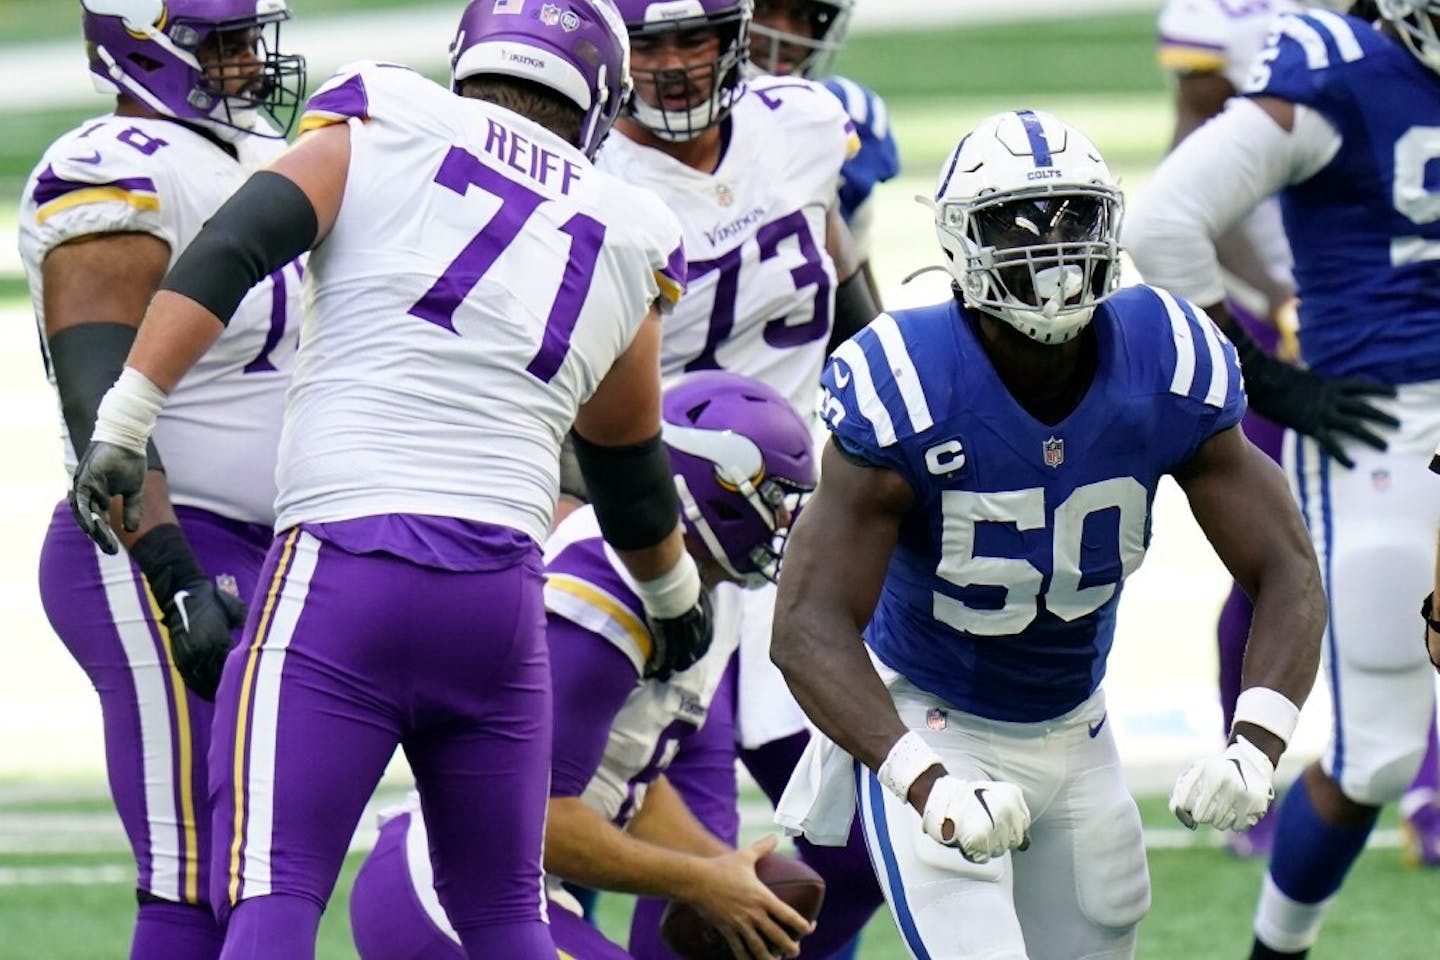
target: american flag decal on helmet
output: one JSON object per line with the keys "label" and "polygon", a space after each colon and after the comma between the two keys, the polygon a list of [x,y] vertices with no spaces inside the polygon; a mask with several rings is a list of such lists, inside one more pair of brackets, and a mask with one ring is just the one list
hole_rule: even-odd
{"label": "american flag decal on helmet", "polygon": [[1064,462],[1064,440],[1052,436],[1043,442],[1043,455],[1045,465],[1055,469]]}

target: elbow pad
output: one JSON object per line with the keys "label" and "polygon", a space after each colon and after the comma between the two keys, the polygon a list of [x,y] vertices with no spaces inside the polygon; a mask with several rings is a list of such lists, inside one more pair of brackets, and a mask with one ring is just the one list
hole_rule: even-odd
{"label": "elbow pad", "polygon": [[680,506],[673,479],[668,454],[659,434],[639,444],[617,447],[594,445],[578,433],[573,432],[575,453],[604,539],[618,550],[638,550],[654,546],[662,541],[676,528],[680,518]]}
{"label": "elbow pad", "polygon": [[173,291],[201,304],[226,325],[246,293],[259,281],[311,248],[319,231],[317,217],[309,198],[292,180],[271,171],[260,171],[254,175],[219,209],[184,251],[161,283],[160,289]]}
{"label": "elbow pad", "polygon": [[[119,377],[138,330],[128,324],[99,322],[79,324],[60,331],[48,340],[50,363],[61,400],[63,417],[77,458],[83,455],[92,438],[100,401]],[[163,472],[164,468],[152,439],[147,446],[147,469]]]}

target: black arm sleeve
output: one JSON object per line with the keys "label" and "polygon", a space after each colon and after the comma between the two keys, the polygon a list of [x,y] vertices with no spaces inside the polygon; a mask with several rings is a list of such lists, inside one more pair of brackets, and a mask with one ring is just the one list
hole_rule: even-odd
{"label": "black arm sleeve", "polygon": [[578,433],[572,432],[575,451],[604,539],[618,550],[637,550],[657,545],[678,525],[680,507],[667,451],[659,434],[640,444],[620,447],[600,446],[588,441]]}
{"label": "black arm sleeve", "polygon": [[186,248],[159,287],[181,294],[204,306],[226,324],[247,292],[259,281],[312,247],[319,230],[315,211],[308,197],[292,180],[271,171],[261,171],[253,175],[208,221],[202,230]]}
{"label": "black arm sleeve", "polygon": [[851,276],[836,287],[834,305],[834,321],[827,349],[827,355],[870,323],[880,311],[873,298],[863,269],[858,269]]}
{"label": "black arm sleeve", "polygon": [[[48,340],[49,357],[61,401],[63,415],[77,458],[82,456],[92,437],[99,404],[104,395],[119,377],[138,330],[126,323],[80,323],[60,331]],[[163,471],[163,464],[152,439],[147,446],[147,469]]]}

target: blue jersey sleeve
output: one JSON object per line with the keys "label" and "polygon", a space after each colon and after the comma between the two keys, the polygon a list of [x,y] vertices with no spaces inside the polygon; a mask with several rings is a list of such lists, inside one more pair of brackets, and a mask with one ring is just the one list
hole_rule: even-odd
{"label": "blue jersey sleeve", "polygon": [[1161,422],[1156,423],[1156,443],[1170,445],[1165,457],[1172,469],[1189,460],[1206,440],[1240,422],[1247,406],[1236,349],[1203,310],[1158,288],[1150,288],[1164,314],[1165,322],[1155,324],[1162,338],[1171,341],[1155,351],[1161,358],[1157,388],[1168,388],[1169,402],[1161,407]]}
{"label": "blue jersey sleeve", "polygon": [[886,104],[874,91],[853,81],[839,77],[832,77],[824,81],[824,85],[844,106],[854,125],[860,144],[858,151],[841,168],[841,186],[839,192],[842,214],[848,223],[857,209],[869,198],[877,184],[892,180],[900,171],[899,151],[890,124]]}
{"label": "blue jersey sleeve", "polygon": [[821,416],[839,445],[850,455],[901,474],[915,487],[917,478],[910,455],[911,438],[928,430],[935,424],[930,405],[907,343],[894,317],[883,314],[835,351],[822,374]]}
{"label": "blue jersey sleeve", "polygon": [[1266,46],[1254,65],[1244,91],[1248,96],[1270,96],[1315,108],[1331,116],[1349,101],[1349,85],[1337,77],[1332,67],[1362,59],[1365,55],[1365,43],[1354,27],[1362,23],[1324,10],[1304,15],[1287,13],[1277,18]]}

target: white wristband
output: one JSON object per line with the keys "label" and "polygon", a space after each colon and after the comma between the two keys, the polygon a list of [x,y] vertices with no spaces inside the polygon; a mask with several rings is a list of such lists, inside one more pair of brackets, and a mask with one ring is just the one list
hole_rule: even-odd
{"label": "white wristband", "polygon": [[918,777],[932,766],[944,764],[941,758],[915,731],[909,731],[896,742],[877,772],[877,777],[883,786],[903,802],[908,802],[908,793],[911,786]]}
{"label": "white wristband", "polygon": [[1273,733],[1288,745],[1298,724],[1300,709],[1284,695],[1272,689],[1263,687],[1250,687],[1241,692],[1236,703],[1232,727],[1241,722],[1253,724]]}
{"label": "white wristband", "polygon": [[635,582],[636,590],[648,615],[655,619],[671,619],[682,615],[694,607],[698,601],[702,585],[697,565],[688,552],[682,552],[679,562],[668,572],[652,580]]}
{"label": "white wristband", "polygon": [[166,394],[145,376],[133,368],[126,366],[114,385],[106,393],[99,404],[91,439],[116,445],[137,454],[144,454],[149,439],[155,427],[158,414],[166,399]]}

